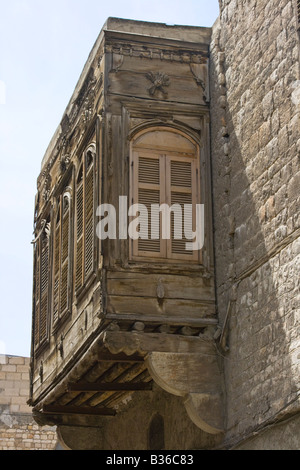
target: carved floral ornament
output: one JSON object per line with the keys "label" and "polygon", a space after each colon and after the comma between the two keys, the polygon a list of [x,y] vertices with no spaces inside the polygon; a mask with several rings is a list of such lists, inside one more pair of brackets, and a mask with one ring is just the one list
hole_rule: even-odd
{"label": "carved floral ornament", "polygon": [[41,221],[39,231],[36,226],[35,230],[35,234],[36,232],[37,234],[35,238],[31,243],[32,245],[36,245],[36,244],[41,237],[43,233],[45,233],[47,241],[49,241],[51,232],[51,222],[47,222],[46,218]]}
{"label": "carved floral ornament", "polygon": [[152,86],[148,89],[150,96],[156,96],[154,95],[158,92],[162,92],[161,93],[165,99],[168,98],[168,93],[165,89],[165,88],[170,86],[170,79],[168,75],[161,72],[160,72],[155,73],[151,72],[146,74],[146,78],[152,83]]}
{"label": "carved floral ornament", "polygon": [[61,173],[65,173],[70,163],[71,159],[69,154],[64,154],[66,155],[62,155],[60,159],[60,167]]}

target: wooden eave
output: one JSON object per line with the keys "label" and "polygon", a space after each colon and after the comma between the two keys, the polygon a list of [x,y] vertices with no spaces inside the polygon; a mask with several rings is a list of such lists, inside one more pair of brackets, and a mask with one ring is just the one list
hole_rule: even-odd
{"label": "wooden eave", "polygon": [[188,50],[198,54],[206,53],[208,57],[208,55],[210,42],[196,42],[184,41],[179,39],[150,36],[151,35],[130,32],[130,33],[116,31],[114,30],[105,30],[104,32],[106,44],[111,44],[118,41],[126,42],[130,43],[140,44],[144,46],[148,45],[150,47],[156,47],[160,49],[164,47],[175,48],[183,50]]}
{"label": "wooden eave", "polygon": [[76,359],[75,364],[66,375],[62,377],[58,383],[41,398],[32,403],[34,416],[44,423],[61,422],[62,416],[68,417],[89,416],[97,417],[102,416],[111,417],[115,416],[126,398],[134,393],[151,393],[153,383],[153,379],[149,371],[147,362],[148,356],[153,351],[164,353],[207,355],[216,353],[210,341],[203,340],[197,336],[186,336],[175,334],[153,333],[126,331],[116,331],[108,329],[103,331],[84,354]]}

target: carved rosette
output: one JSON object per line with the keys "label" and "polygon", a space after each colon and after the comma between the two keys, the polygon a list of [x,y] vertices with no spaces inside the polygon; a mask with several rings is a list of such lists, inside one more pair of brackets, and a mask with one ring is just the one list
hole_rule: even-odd
{"label": "carved rosette", "polygon": [[155,73],[151,72],[146,74],[146,77],[152,84],[148,91],[151,97],[157,96],[158,94],[162,95],[164,99],[168,99],[168,93],[165,88],[170,86],[170,79],[168,75],[161,72],[160,72]]}

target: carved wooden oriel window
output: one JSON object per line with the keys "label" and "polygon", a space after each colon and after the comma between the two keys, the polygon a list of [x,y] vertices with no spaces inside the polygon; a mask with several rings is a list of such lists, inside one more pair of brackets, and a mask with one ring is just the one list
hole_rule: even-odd
{"label": "carved wooden oriel window", "polygon": [[52,303],[53,307],[53,327],[55,328],[64,317],[70,312],[71,306],[71,268],[71,231],[72,225],[71,188],[68,188],[58,200],[57,205],[54,230],[53,257],[53,299]]}
{"label": "carved wooden oriel window", "polygon": [[34,335],[36,349],[42,346],[48,340],[49,298],[50,272],[49,266],[50,260],[49,258],[50,254],[49,244],[50,230],[50,217],[46,220],[43,220],[39,235],[35,242],[35,312]]}
{"label": "carved wooden oriel window", "polygon": [[[199,251],[186,251],[186,243],[193,241],[185,237],[184,222],[184,217],[195,232],[195,213],[191,214],[188,220],[184,205],[192,205],[194,213],[197,205],[200,201],[199,147],[194,141],[180,132],[173,129],[157,128],[142,133],[133,141],[131,152],[131,178],[130,187],[132,204],[141,204],[147,207],[147,215],[143,216],[148,224],[148,234],[141,235],[139,239],[132,241],[131,250],[132,258],[152,258],[156,260],[163,259],[199,262]],[[160,205],[167,204],[169,208],[176,205],[180,207],[179,215],[171,211],[169,219],[163,218],[161,212],[159,218],[152,218],[151,205]],[[170,219],[170,237],[162,237],[162,224]]]}
{"label": "carved wooden oriel window", "polygon": [[94,256],[95,234],[95,163],[96,147],[92,143],[84,153],[83,160],[78,173],[76,188],[76,228],[75,232],[76,248],[76,262],[75,285],[77,294],[87,281],[89,277],[94,271]]}

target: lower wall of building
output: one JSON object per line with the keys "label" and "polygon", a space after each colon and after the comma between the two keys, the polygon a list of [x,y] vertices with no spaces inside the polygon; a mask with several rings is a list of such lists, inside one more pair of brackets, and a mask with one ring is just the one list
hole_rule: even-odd
{"label": "lower wall of building", "polygon": [[63,448],[75,450],[89,449],[94,450],[196,450],[200,449],[211,450],[221,445],[224,436],[213,436],[202,431],[192,423],[185,409],[182,398],[173,396],[161,390],[158,386],[154,385],[153,392],[135,392],[130,401],[125,402],[115,417],[104,417],[100,419],[97,427],[88,427],[88,422],[76,427],[71,424],[59,427],[58,432]]}
{"label": "lower wall of building", "polygon": [[9,356],[0,356],[0,450],[55,450],[58,442],[57,435],[55,427],[41,427],[37,425],[32,416],[32,409],[26,404],[29,397],[29,358]]}
{"label": "lower wall of building", "polygon": [[32,417],[16,415],[10,415],[11,421],[11,425],[3,427],[1,424],[0,431],[0,450],[56,450],[57,446],[57,436],[53,427],[44,427],[42,428],[34,423]]}
{"label": "lower wall of building", "polygon": [[220,324],[227,326],[227,349],[224,360],[224,368],[226,395],[226,443],[239,442],[261,429],[266,429],[275,439],[262,441],[257,436],[257,445],[288,448],[291,442],[270,432],[269,423],[300,412],[299,388],[300,366],[299,316],[300,306],[299,286],[300,240],[299,194],[300,104],[295,95],[299,85],[299,42],[296,27],[296,0],[222,0],[220,17],[214,28],[211,49],[211,128],[217,300]]}
{"label": "lower wall of building", "polygon": [[277,423],[265,428],[259,435],[254,435],[246,441],[236,446],[233,450],[299,450],[300,436],[300,415],[282,423]]}

